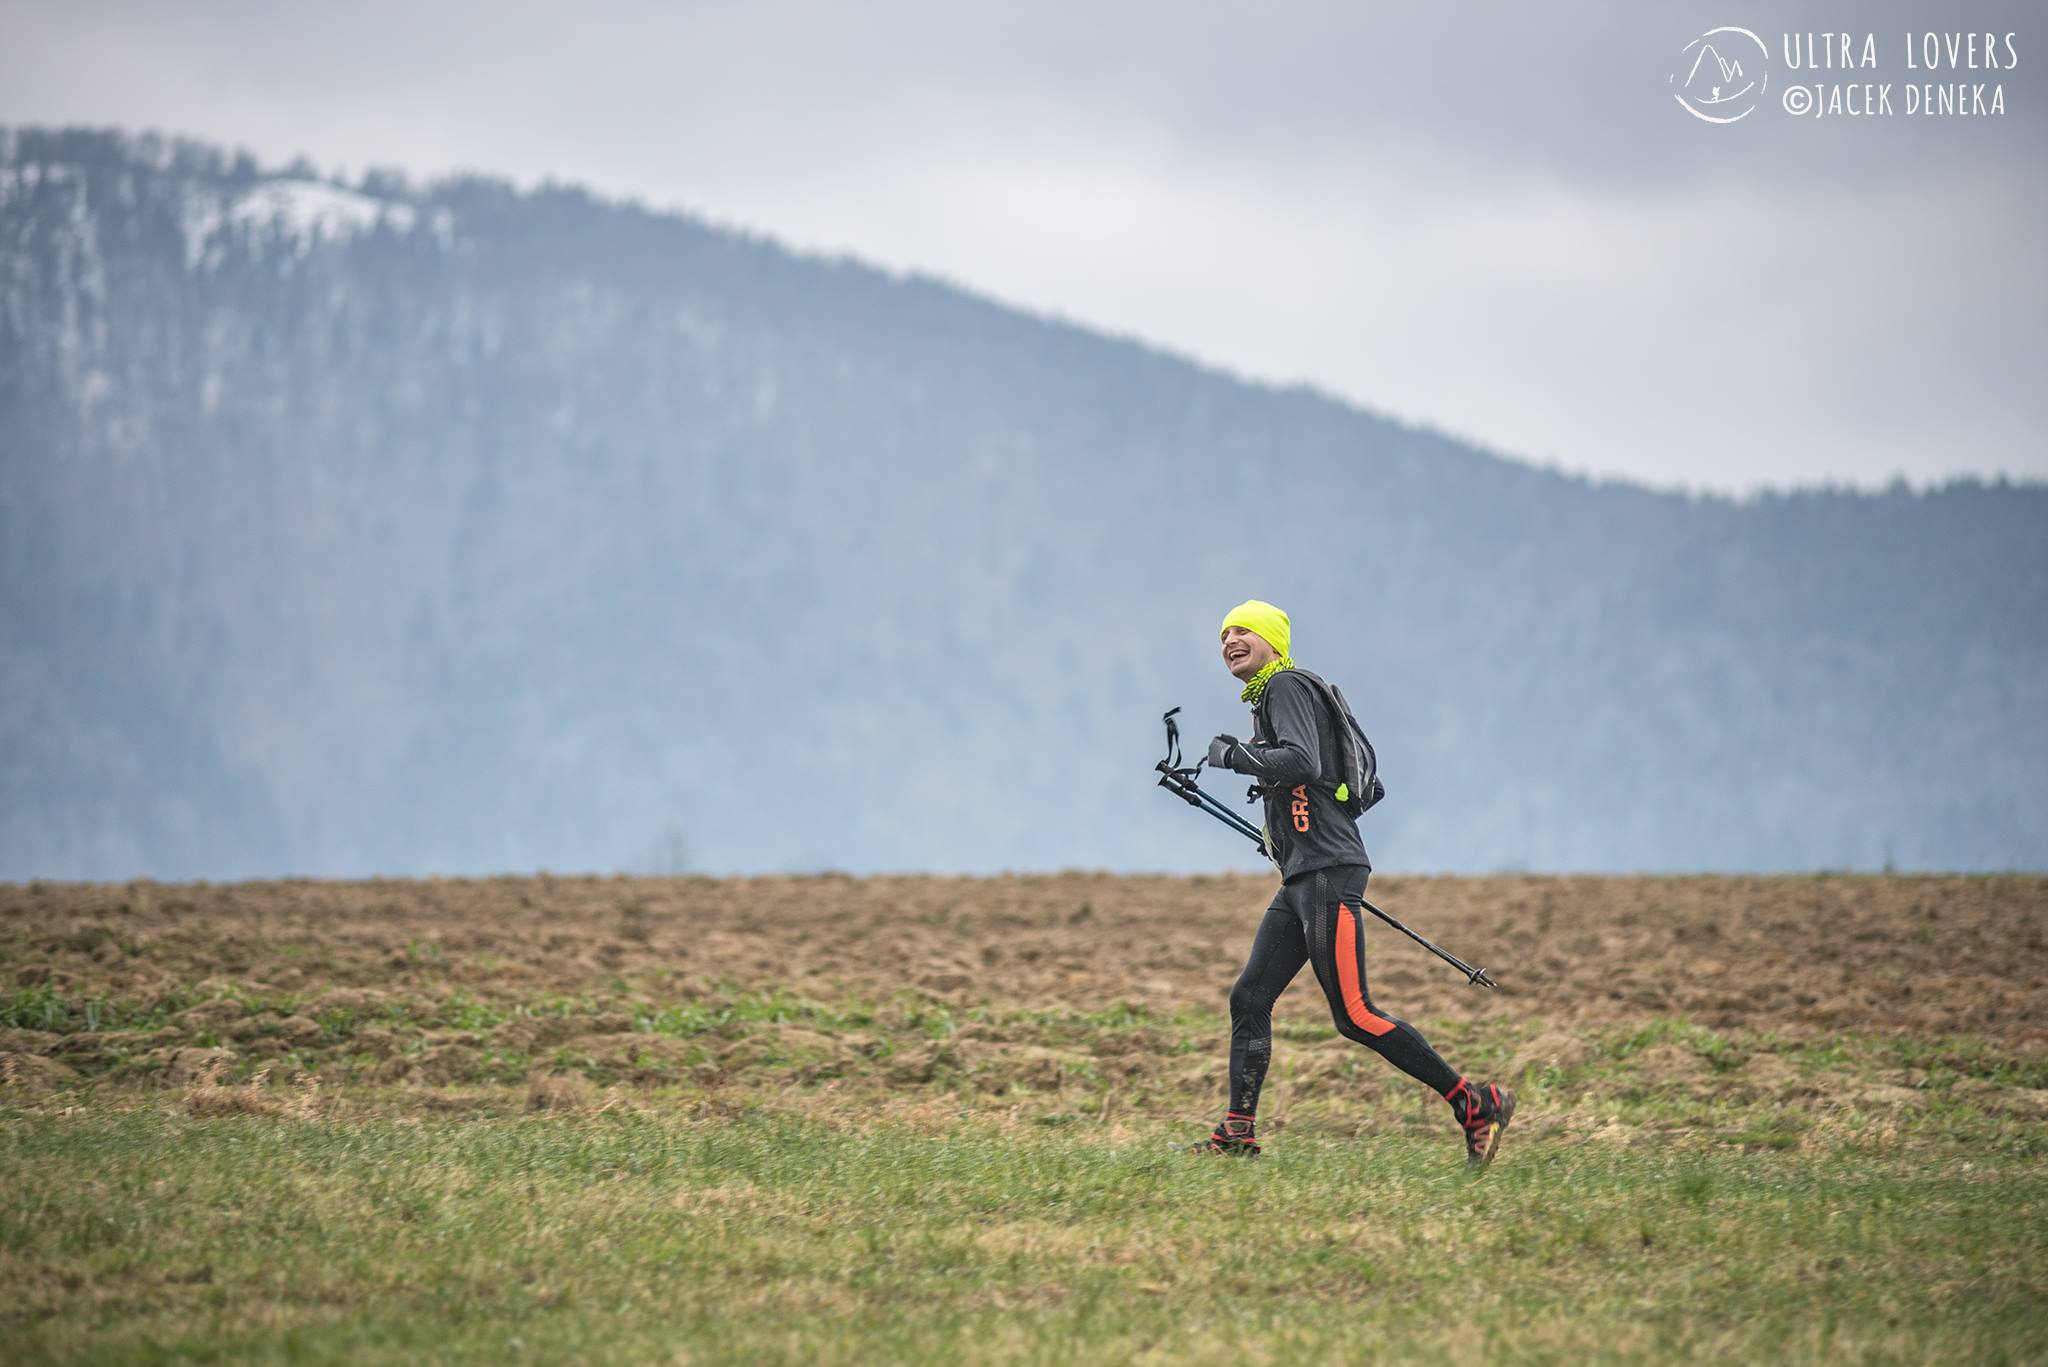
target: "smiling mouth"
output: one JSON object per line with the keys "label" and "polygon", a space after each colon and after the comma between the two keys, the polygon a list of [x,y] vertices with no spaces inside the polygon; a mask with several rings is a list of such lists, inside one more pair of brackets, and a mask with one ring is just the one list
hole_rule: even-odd
{"label": "smiling mouth", "polygon": [[1249,658],[1250,651],[1246,650],[1239,650],[1226,655],[1227,662],[1233,665],[1244,661]]}

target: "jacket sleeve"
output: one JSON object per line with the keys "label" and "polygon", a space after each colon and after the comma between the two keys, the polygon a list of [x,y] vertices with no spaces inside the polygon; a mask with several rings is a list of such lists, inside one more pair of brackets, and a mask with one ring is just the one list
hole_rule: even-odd
{"label": "jacket sleeve", "polygon": [[1322,769],[1314,707],[1318,704],[1311,685],[1282,671],[1267,684],[1267,716],[1276,739],[1270,746],[1246,742],[1238,747],[1231,768],[1267,785],[1304,783],[1320,776]]}

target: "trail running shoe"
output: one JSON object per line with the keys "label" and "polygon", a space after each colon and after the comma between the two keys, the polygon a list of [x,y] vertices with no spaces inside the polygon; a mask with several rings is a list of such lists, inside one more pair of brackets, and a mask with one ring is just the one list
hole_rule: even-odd
{"label": "trail running shoe", "polygon": [[1447,1097],[1464,1131],[1468,1154],[1468,1166],[1475,1170],[1484,1169],[1492,1160],[1498,1148],[1502,1134],[1512,1117],[1516,1104],[1513,1092],[1490,1083],[1473,1083],[1462,1079]]}
{"label": "trail running shoe", "polygon": [[1248,1158],[1257,1158],[1261,1147],[1254,1141],[1254,1121],[1250,1117],[1226,1116],[1209,1138],[1188,1147],[1190,1153],[1226,1155]]}

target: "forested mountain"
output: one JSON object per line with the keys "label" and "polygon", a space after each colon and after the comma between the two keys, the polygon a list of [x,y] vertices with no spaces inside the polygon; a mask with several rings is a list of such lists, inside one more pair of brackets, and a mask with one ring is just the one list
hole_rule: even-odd
{"label": "forested mountain", "polygon": [[1397,869],[1749,869],[2048,865],[2048,489],[2001,484],[1721,499],[1668,494],[1538,470],[1298,389],[1272,389],[962,292],[558,187],[525,194],[491,180],[330,182],[198,145],[93,132],[12,130],[0,150],[0,877],[618,869],[1216,868],[1242,859],[1226,832],[1149,787],[1164,707],[1184,703],[1193,732],[1244,728],[1213,641],[1224,608],[1256,594],[1293,612],[1298,660],[1344,683],[1376,743],[1391,796],[1365,822],[1376,863]]}

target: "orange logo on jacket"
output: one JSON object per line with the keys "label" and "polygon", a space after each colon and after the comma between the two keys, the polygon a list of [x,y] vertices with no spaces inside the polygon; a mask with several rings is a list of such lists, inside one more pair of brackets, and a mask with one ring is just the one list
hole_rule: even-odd
{"label": "orange logo on jacket", "polygon": [[1294,828],[1299,832],[1306,833],[1310,828],[1308,796],[1305,785],[1299,785],[1292,790],[1293,801],[1291,809]]}

